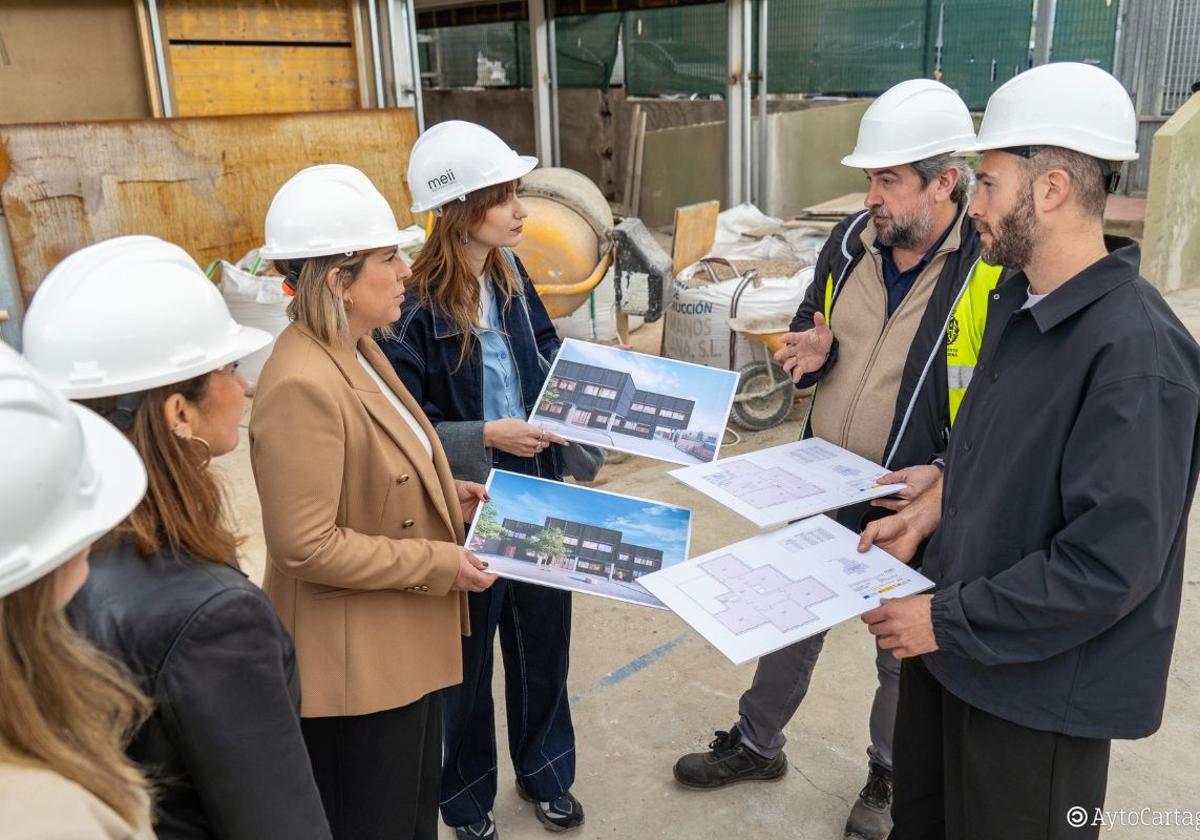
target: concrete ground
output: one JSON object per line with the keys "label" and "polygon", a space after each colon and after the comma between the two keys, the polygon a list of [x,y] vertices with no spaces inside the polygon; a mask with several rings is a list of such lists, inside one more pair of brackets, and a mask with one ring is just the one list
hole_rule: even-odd
{"label": "concrete ground", "polygon": [[[673,780],[670,767],[681,753],[703,749],[716,729],[726,729],[736,720],[738,697],[752,680],[753,664],[736,668],[671,613],[576,594],[570,688],[577,741],[577,780],[573,790],[586,808],[587,824],[570,836],[582,840],[613,838],[794,838],[798,840],[840,840],[845,817],[865,779],[868,713],[875,685],[873,643],[864,626],[853,621],[830,632],[807,700],[787,729],[790,772],[779,782],[746,784],[704,794],[682,789]],[[1194,507],[1182,611],[1163,727],[1153,738],[1113,744],[1107,803],[1111,811],[1200,811],[1200,587],[1197,511]],[[757,533],[753,525],[667,476],[674,465],[632,457],[605,467],[595,486],[690,507],[695,511],[692,554],[704,553]],[[261,578],[263,551],[258,508],[244,438],[240,449],[221,461],[247,538],[245,567],[256,580]],[[536,840],[547,836],[513,788],[513,773],[507,755],[502,711],[498,713],[500,787],[495,813],[504,840]],[[728,455],[795,440],[804,408],[799,402],[784,425],[723,444]],[[1100,836],[1133,840],[1200,837],[1195,827],[1117,827]],[[1176,313],[1200,337],[1200,289],[1170,295]],[[657,353],[658,325],[648,325],[633,335],[636,348]],[[501,710],[504,696],[498,673],[495,696]]]}

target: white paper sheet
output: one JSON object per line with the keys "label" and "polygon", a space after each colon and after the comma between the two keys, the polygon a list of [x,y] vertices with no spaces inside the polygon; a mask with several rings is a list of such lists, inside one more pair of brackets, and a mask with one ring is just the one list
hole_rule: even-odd
{"label": "white paper sheet", "polygon": [[673,477],[710,497],[764,529],[861,502],[894,494],[906,486],[902,484],[876,486],[875,480],[888,472],[885,468],[819,438],[811,438],[705,464],[670,471]]}
{"label": "white paper sheet", "polygon": [[[477,508],[465,545],[489,565],[488,571],[502,577],[663,609],[663,604],[640,585],[641,577],[651,571],[684,562],[689,550],[692,515],[689,509],[654,501],[493,469],[486,482],[491,500]],[[554,557],[545,554],[536,534],[551,528],[558,530],[563,552]]]}
{"label": "white paper sheet", "polygon": [[932,587],[933,582],[877,547],[860,554],[857,550],[858,536],[823,514],[746,540],[640,578],[640,583],[736,665],[780,649],[879,606],[881,597],[897,598],[918,593]]}
{"label": "white paper sheet", "polygon": [[[563,343],[528,422],[570,440],[685,465],[708,463],[717,457],[738,382],[738,373],[576,340],[568,339]],[[567,375],[565,362],[587,367],[581,376]]]}

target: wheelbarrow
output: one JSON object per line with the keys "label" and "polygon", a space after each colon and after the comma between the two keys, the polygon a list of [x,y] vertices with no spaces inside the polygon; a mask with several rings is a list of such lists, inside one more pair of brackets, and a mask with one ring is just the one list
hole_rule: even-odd
{"label": "wheelbarrow", "polygon": [[[795,386],[791,378],[773,358],[773,354],[784,347],[782,338],[789,330],[790,315],[760,317],[732,317],[728,319],[729,328],[736,335],[742,336],[749,342],[754,359],[738,369],[739,377],[730,416],[742,428],[752,431],[764,430],[776,426],[787,417],[793,406],[795,395]],[[730,368],[733,369],[735,340],[731,340]]]}
{"label": "wheelbarrow", "polygon": [[[760,287],[762,282],[757,269],[751,268],[743,273],[729,260],[719,257],[705,257],[699,263],[713,282],[721,282],[715,268],[718,264],[727,266],[739,281],[731,298],[727,324],[730,330],[729,345],[729,369],[738,371],[739,377],[730,416],[738,426],[751,431],[765,430],[779,424],[787,417],[794,403],[795,387],[790,377],[773,359],[773,354],[784,346],[781,337],[789,331],[791,313],[738,317],[738,306],[746,289]],[[739,369],[735,368],[738,335],[748,340],[754,359]]]}

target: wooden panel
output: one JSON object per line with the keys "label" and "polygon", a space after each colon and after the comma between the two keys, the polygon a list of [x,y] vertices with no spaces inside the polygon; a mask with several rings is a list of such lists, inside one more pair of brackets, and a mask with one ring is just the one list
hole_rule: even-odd
{"label": "wooden panel", "polygon": [[172,45],[170,51],[175,99],[178,116],[202,116],[342,110],[359,107],[358,71],[353,48],[348,46],[208,45]]}
{"label": "wooden panel", "polygon": [[263,220],[273,194],[286,179],[306,165],[337,162],[359,166],[388,198],[402,227],[411,223],[411,200],[404,174],[417,131],[413,109],[387,109],[336,113],[131,121],[91,124],[55,124],[0,127],[0,200],[7,218],[21,289],[27,301],[51,266],[79,247],[116,235],[148,233],[182,245],[202,266],[219,257],[234,260],[261,244]]}
{"label": "wooden panel", "polygon": [[136,118],[151,115],[135,9],[130,0],[88,0],[49,3],[28,1],[0,3],[0,123]]}
{"label": "wooden panel", "polygon": [[166,35],[171,40],[330,43],[350,44],[352,38],[347,4],[330,0],[159,0]]}
{"label": "wooden panel", "polygon": [[672,251],[673,272],[677,275],[685,268],[708,254],[714,244],[720,203],[714,200],[677,208],[675,212]]}

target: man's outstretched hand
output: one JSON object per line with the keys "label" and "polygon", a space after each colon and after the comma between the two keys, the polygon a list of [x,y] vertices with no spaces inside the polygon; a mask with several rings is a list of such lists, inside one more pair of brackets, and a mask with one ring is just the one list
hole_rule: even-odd
{"label": "man's outstretched hand", "polygon": [[802,375],[818,370],[825,362],[831,350],[833,339],[833,334],[822,313],[818,312],[814,314],[813,328],[805,331],[785,334],[781,339],[785,346],[774,354],[774,359],[782,364],[783,370],[790,374],[793,382],[798,382]]}

